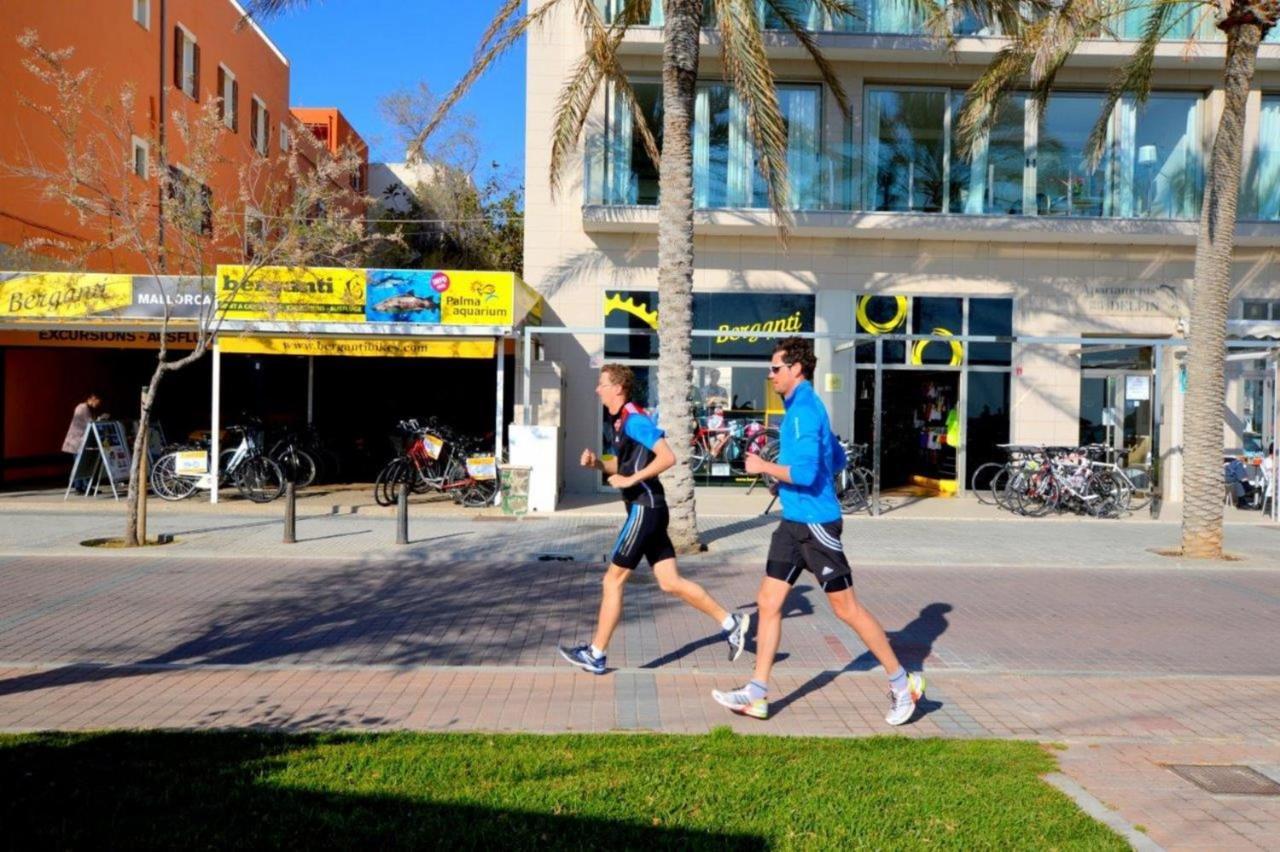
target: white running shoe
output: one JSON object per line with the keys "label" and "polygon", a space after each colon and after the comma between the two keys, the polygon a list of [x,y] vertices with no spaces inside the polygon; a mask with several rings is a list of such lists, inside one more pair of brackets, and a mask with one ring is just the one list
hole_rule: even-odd
{"label": "white running shoe", "polygon": [[890,690],[889,696],[891,701],[890,711],[885,718],[886,723],[893,726],[898,726],[904,724],[910,720],[914,714],[917,702],[923,697],[925,690],[925,678],[919,674],[913,673],[908,675],[906,689],[900,693]]}
{"label": "white running shoe", "polygon": [[768,718],[768,702],[764,699],[752,699],[745,685],[738,689],[726,692],[716,690],[712,691],[713,700],[736,713],[763,720]]}
{"label": "white running shoe", "polygon": [[729,646],[729,661],[734,661],[739,658],[744,648],[747,635],[751,621],[750,613],[734,613],[735,626],[726,634],[726,640]]}

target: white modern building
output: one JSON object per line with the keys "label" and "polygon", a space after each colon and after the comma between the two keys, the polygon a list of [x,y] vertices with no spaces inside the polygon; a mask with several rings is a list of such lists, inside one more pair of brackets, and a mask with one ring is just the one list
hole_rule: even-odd
{"label": "white modern building", "polygon": [[[1006,442],[1066,445],[1103,440],[1128,453],[1130,464],[1158,465],[1166,499],[1178,499],[1184,350],[1152,341],[1181,339],[1191,323],[1189,293],[1207,155],[1222,102],[1223,43],[1207,40],[1188,52],[1181,29],[1158,51],[1153,92],[1145,105],[1124,99],[1114,113],[1108,152],[1100,168],[1088,169],[1082,152],[1116,65],[1134,49],[1135,19],[1116,22],[1118,35],[1086,42],[1060,76],[1059,90],[1040,112],[1023,96],[1012,97],[970,162],[955,155],[953,128],[962,95],[1003,44],[1001,38],[962,25],[953,56],[919,35],[920,27],[892,0],[869,0],[857,21],[830,20],[815,2],[793,3],[836,68],[853,107],[846,117],[799,44],[767,17],[768,42],[787,123],[794,227],[784,246],[767,209],[740,102],[722,80],[719,52],[712,34],[704,35],[695,125],[696,325],[726,334],[694,338],[703,415],[721,406],[730,425],[777,416],[765,382],[769,342],[728,332],[744,328],[818,333],[819,386],[838,432],[869,444],[878,427],[882,485],[951,492]],[[547,178],[554,107],[585,41],[565,8],[528,36],[525,279],[546,297],[545,323],[584,331],[541,337],[543,358],[560,363],[567,383],[563,405],[568,457],[602,442],[593,373],[603,361],[623,361],[656,378],[656,338],[599,334],[600,328],[645,329],[657,320],[657,175],[616,97],[600,97],[578,165],[554,196]],[[1234,312],[1243,333],[1272,337],[1280,326],[1280,35],[1278,31],[1262,49],[1248,106],[1244,183],[1234,276]],[[1275,388],[1263,360],[1233,360],[1223,444],[1228,451],[1255,451],[1271,440]],[[656,3],[651,26],[636,29],[622,44],[623,60],[648,117],[660,129],[661,7]],[[563,472],[571,492],[599,487],[591,474],[569,466]],[[731,457],[700,472],[709,484],[736,479]],[[1013,335],[1016,343],[938,339]]]}

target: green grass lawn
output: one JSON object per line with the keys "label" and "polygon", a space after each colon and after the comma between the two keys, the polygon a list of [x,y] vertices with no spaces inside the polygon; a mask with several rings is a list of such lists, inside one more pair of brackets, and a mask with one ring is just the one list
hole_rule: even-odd
{"label": "green grass lawn", "polygon": [[1070,800],[1038,778],[1056,768],[1052,754],[1032,743],[881,738],[848,740],[739,736],[723,730],[705,736],[629,735],[334,734],[293,736],[255,732],[51,734],[0,736],[0,843],[9,848],[278,846],[296,848],[456,847],[493,849],[604,848],[754,849],[948,848],[1128,848],[1118,837],[1080,812]]}

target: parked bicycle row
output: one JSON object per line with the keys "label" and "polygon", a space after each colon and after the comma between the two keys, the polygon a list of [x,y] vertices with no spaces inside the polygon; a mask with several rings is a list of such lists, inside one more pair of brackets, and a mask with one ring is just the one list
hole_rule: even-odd
{"label": "parked bicycle row", "polygon": [[477,437],[461,434],[436,418],[427,418],[423,423],[413,419],[400,421],[397,425],[397,455],[383,467],[375,479],[374,496],[378,505],[389,506],[396,502],[400,485],[404,483],[413,494],[440,493],[451,495],[455,502],[468,507],[477,508],[493,504],[498,485],[498,475],[492,436]]}
{"label": "parked bicycle row", "polygon": [[1112,518],[1140,510],[1148,505],[1151,499],[1150,471],[1143,467],[1121,465],[1119,453],[1110,446],[1098,444],[1071,447],[1020,445],[1000,445],[1009,457],[1004,463],[990,462],[979,467],[971,478],[971,490],[979,500],[1022,515],[1041,516],[1054,512],[1070,512],[1093,517]]}

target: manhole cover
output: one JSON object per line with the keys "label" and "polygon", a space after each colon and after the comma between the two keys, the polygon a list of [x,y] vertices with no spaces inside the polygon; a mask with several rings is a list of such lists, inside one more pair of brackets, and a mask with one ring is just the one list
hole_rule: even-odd
{"label": "manhole cover", "polygon": [[1246,766],[1238,765],[1188,765],[1166,764],[1167,768],[1204,790],[1216,795],[1249,795],[1272,796],[1280,795],[1280,784],[1264,775]]}

